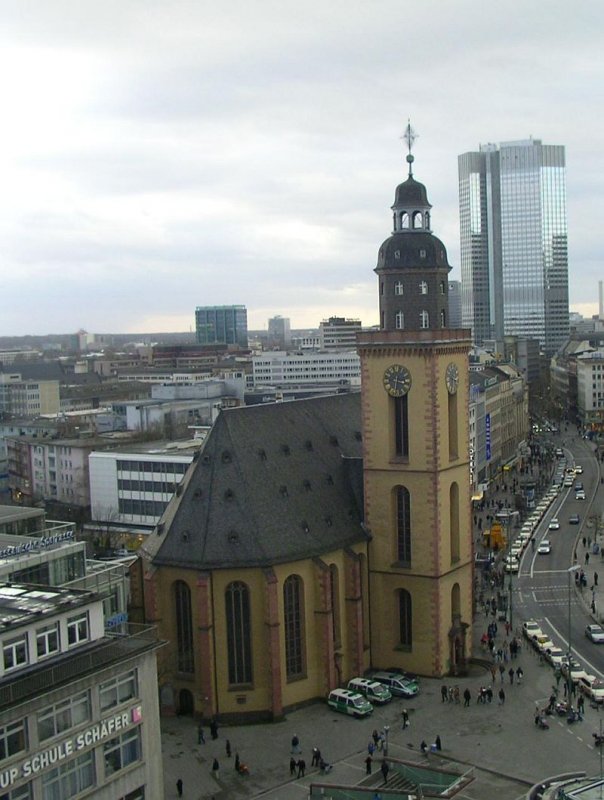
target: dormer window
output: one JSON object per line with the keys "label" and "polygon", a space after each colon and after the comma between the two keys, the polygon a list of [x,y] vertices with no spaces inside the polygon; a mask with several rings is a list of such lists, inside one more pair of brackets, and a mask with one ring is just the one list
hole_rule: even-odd
{"label": "dormer window", "polygon": [[396,250],[394,253],[394,256],[396,260],[400,260],[400,250]]}
{"label": "dormer window", "polygon": [[425,259],[426,257],[426,250],[421,248],[419,252],[420,258]]}
{"label": "dormer window", "polygon": [[421,282],[420,283],[420,292],[423,296],[428,294],[428,286],[427,282],[423,281]]}

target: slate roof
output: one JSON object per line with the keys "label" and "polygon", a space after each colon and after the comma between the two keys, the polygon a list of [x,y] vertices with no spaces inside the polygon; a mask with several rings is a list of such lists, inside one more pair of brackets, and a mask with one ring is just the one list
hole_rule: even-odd
{"label": "slate roof", "polygon": [[[437,268],[451,270],[448,260],[446,248],[440,239],[431,233],[423,230],[409,231],[404,231],[395,233],[382,243],[379,251],[376,272],[387,270],[399,271],[405,269],[423,270]],[[423,258],[420,251],[425,251]]]}
{"label": "slate roof", "polygon": [[406,181],[397,186],[395,194],[395,199],[393,209],[400,206],[407,207],[413,206],[420,207],[427,207],[432,208],[428,200],[425,186],[421,183],[416,181],[413,176],[409,176]]}
{"label": "slate roof", "polygon": [[167,565],[201,569],[264,566],[316,556],[369,539],[362,526],[362,457],[360,394],[350,393],[288,402],[223,410],[207,438],[202,451],[187,472],[182,486],[169,505],[158,528],[143,546],[154,565]]}

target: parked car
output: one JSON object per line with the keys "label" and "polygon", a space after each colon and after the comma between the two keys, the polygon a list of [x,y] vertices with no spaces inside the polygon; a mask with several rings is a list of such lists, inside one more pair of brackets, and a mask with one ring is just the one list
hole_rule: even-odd
{"label": "parked car", "polygon": [[580,691],[598,703],[604,703],[604,682],[595,676],[586,674],[580,677],[577,682],[577,685]]}
{"label": "parked car", "polygon": [[553,648],[545,648],[544,655],[551,665],[555,667],[560,667],[564,656],[565,655],[564,651],[559,648],[555,646]]}
{"label": "parked car", "polygon": [[585,634],[592,642],[597,643],[604,643],[604,628],[597,624],[588,624],[585,629]]}
{"label": "parked car", "polygon": [[362,694],[372,703],[383,704],[390,702],[392,698],[392,693],[386,686],[374,680],[367,678],[358,677],[351,679],[348,683],[348,689],[355,692]]}
{"label": "parked car", "polygon": [[347,689],[333,689],[328,696],[328,705],[337,711],[356,717],[363,717],[373,712],[373,706],[364,696],[359,693],[351,691]]}
{"label": "parked car", "polygon": [[538,635],[542,635],[542,631],[539,624],[533,620],[528,620],[523,623],[523,632],[526,638],[530,639],[534,636]]}
{"label": "parked car", "polygon": [[393,695],[408,698],[415,697],[419,692],[419,687],[416,681],[409,678],[399,673],[391,672],[377,672],[372,675],[372,679],[382,684],[388,688]]}
{"label": "parked car", "polygon": [[580,519],[579,514],[571,514],[569,518],[569,524],[578,524],[580,523]]}

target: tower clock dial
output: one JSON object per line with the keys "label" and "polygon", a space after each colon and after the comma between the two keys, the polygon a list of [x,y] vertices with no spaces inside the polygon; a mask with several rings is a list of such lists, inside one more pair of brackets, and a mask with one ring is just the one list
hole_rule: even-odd
{"label": "tower clock dial", "polygon": [[401,365],[395,364],[390,366],[385,370],[383,378],[383,384],[385,389],[388,394],[394,397],[400,397],[404,395],[409,391],[412,382],[410,373],[408,369]]}
{"label": "tower clock dial", "polygon": [[449,394],[453,394],[457,392],[459,381],[459,372],[458,368],[454,363],[450,363],[446,369],[445,380],[447,389]]}

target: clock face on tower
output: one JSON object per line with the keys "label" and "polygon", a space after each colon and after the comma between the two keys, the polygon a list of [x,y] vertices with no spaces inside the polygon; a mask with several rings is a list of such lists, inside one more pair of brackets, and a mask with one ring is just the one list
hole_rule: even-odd
{"label": "clock face on tower", "polygon": [[383,378],[383,385],[388,394],[394,397],[401,397],[409,391],[412,382],[410,373],[408,369],[401,365],[395,364],[390,366],[385,370]]}
{"label": "clock face on tower", "polygon": [[459,372],[458,368],[454,363],[450,363],[446,369],[446,373],[445,377],[446,385],[449,394],[453,394],[457,392],[459,381]]}

